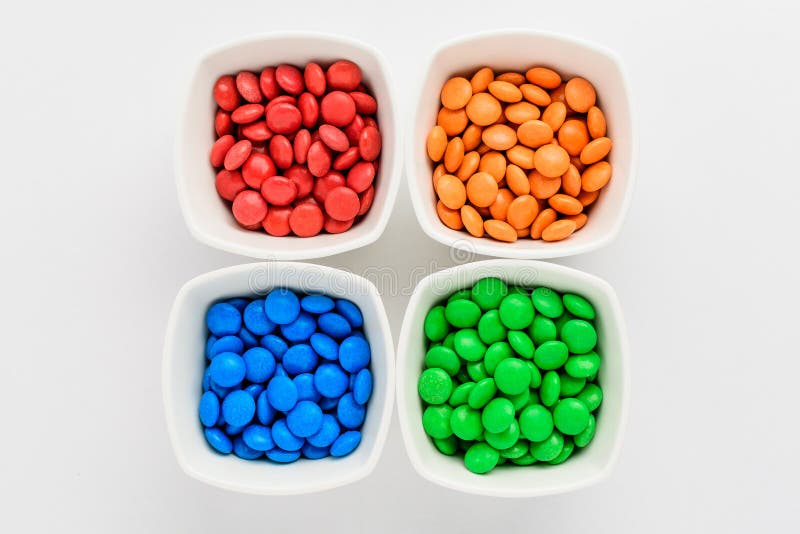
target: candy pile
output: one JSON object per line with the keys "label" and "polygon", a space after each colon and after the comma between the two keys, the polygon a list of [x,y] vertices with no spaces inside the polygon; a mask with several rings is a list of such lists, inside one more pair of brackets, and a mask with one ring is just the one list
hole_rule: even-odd
{"label": "candy pile", "polygon": [[375,193],[373,185],[381,149],[381,136],[375,117],[378,103],[362,83],[362,72],[356,63],[344,60],[332,63],[326,70],[316,63],[308,63],[303,70],[288,64],[264,68],[259,75],[246,71],[220,77],[212,90],[218,107],[215,119],[216,140],[210,151],[210,164],[219,169],[216,179],[216,191],[224,199],[231,202],[234,219],[245,229],[266,231],[269,235],[311,237],[321,232],[338,233],[346,231],[370,209]]}
{"label": "candy pile", "polygon": [[436,124],[427,137],[427,154],[436,165],[433,174],[433,186],[438,198],[437,213],[444,224],[455,230],[465,229],[474,237],[487,236],[505,242],[513,242],[522,237],[555,241],[567,238],[587,223],[586,208],[595,202],[601,190],[611,178],[611,165],[606,159],[613,143],[606,135],[606,118],[596,103],[596,92],[591,82],[576,76],[563,83],[560,74],[548,68],[534,67],[524,73],[506,72],[496,76],[491,68],[483,67],[470,78],[456,77],[447,80],[441,91],[441,106]]}
{"label": "candy pile", "polygon": [[567,293],[562,295],[544,286],[531,291],[518,287],[509,287],[499,278],[483,278],[472,287],[453,294],[445,304],[436,306],[427,313],[423,330],[429,343],[418,385],[418,392],[425,406],[422,419],[424,429],[440,452],[447,455],[463,452],[466,468],[475,473],[483,474],[506,462],[522,466],[540,462],[559,464],[568,459],[576,447],[586,447],[593,438],[597,427],[594,413],[602,403],[603,393],[596,380],[601,360],[596,351],[597,334],[593,325],[596,310],[583,296]]}
{"label": "candy pile", "polygon": [[275,462],[288,463],[303,457],[310,459],[346,456],[359,445],[368,402],[372,392],[373,380],[369,367],[371,356],[370,347],[362,332],[363,318],[359,308],[349,300],[333,299],[323,295],[300,295],[288,289],[273,289],[265,298],[251,299],[235,298],[212,305],[205,316],[209,332],[206,353],[209,363],[205,371],[199,405],[199,416],[208,443],[221,454],[231,453],[248,460],[265,457]]}

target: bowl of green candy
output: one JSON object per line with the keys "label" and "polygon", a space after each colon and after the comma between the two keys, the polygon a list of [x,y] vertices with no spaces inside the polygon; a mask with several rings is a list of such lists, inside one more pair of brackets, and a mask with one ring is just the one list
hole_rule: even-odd
{"label": "bowl of green candy", "polygon": [[490,260],[462,265],[432,274],[420,282],[410,300],[399,339],[397,385],[398,412],[407,452],[416,470],[425,478],[446,487],[470,493],[506,497],[528,497],[567,492],[596,483],[609,474],[619,453],[628,407],[629,382],[628,369],[629,350],[622,311],[614,290],[607,282],[577,270],[550,263],[520,260]]}

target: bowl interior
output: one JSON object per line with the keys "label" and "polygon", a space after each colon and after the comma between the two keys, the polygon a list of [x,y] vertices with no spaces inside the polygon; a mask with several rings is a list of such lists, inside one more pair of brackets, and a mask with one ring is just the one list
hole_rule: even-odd
{"label": "bowl interior", "polygon": [[[620,65],[608,52],[568,38],[544,34],[507,32],[502,34],[488,34],[465,39],[443,47],[435,54],[423,79],[410,134],[410,158],[409,179],[416,210],[424,229],[434,238],[444,243],[490,255],[521,258],[545,258],[563,256],[593,249],[613,238],[620,226],[627,207],[629,191],[633,178],[634,139],[628,90]],[[596,86],[599,105],[606,115],[609,135],[615,143],[609,157],[613,170],[612,178],[592,207],[586,226],[565,241],[548,243],[539,240],[522,239],[510,244],[497,242],[487,238],[475,238],[464,232],[449,229],[439,220],[435,210],[436,198],[431,179],[434,166],[428,159],[425,148],[427,135],[435,123],[440,104],[440,89],[446,80],[455,75],[469,76],[482,66],[490,66],[498,74],[507,70],[524,71],[533,66],[546,66],[555,69],[565,78],[582,75]]]}
{"label": "bowl interior", "polygon": [[[391,415],[394,388],[393,345],[386,316],[376,288],[367,280],[343,271],[321,266],[289,263],[243,265],[207,274],[192,280],[180,292],[173,307],[165,347],[163,388],[168,427],[177,458],[187,474],[214,485],[244,492],[264,494],[289,494],[316,491],[345,484],[366,476],[375,465],[382,449]],[[213,451],[204,438],[197,412],[205,364],[204,350],[207,333],[204,322],[205,312],[212,303],[230,297],[263,295],[275,286],[288,287],[299,291],[342,296],[351,300],[360,307],[364,316],[364,331],[370,343],[373,356],[371,367],[374,378],[374,389],[362,431],[362,442],[352,454],[343,458],[328,458],[314,461],[302,460],[289,465],[283,465],[262,461],[247,461],[232,455],[223,456]]]}
{"label": "bowl interior", "polygon": [[[354,42],[333,37],[296,35],[292,36],[255,38],[214,51],[203,58],[193,74],[181,119],[176,163],[178,187],[185,218],[194,234],[208,244],[234,252],[261,258],[280,259],[320,257],[360,247],[377,239],[387,222],[398,178],[397,159],[398,136],[389,77],[383,62],[372,49]],[[374,202],[368,214],[348,231],[341,234],[321,234],[311,238],[275,237],[259,232],[245,230],[236,223],[226,202],[215,191],[215,173],[208,160],[209,151],[216,137],[213,126],[216,105],[212,96],[212,88],[219,76],[249,70],[258,73],[265,67],[286,63],[302,66],[309,61],[316,61],[324,66],[338,59],[350,59],[362,68],[364,83],[371,89],[379,104],[377,115],[382,134],[383,148],[377,177]]]}
{"label": "bowl interior", "polygon": [[[514,497],[531,496],[564,492],[598,481],[609,471],[617,455],[625,416],[628,391],[627,378],[627,347],[621,310],[612,289],[600,279],[565,267],[537,262],[515,262],[507,260],[495,260],[465,265],[437,273],[423,280],[412,297],[404,322],[398,349],[398,410],[409,455],[417,470],[428,479],[450,488],[477,494]],[[475,475],[466,469],[460,456],[451,457],[440,454],[424,431],[421,422],[423,406],[417,392],[417,380],[422,370],[426,344],[423,333],[423,323],[427,311],[455,291],[472,286],[478,279],[495,275],[508,283],[528,287],[547,286],[559,291],[570,291],[584,296],[592,302],[597,312],[598,350],[603,362],[598,379],[604,393],[604,401],[597,414],[597,431],[593,441],[572,458],[559,466],[501,466],[487,475]]]}

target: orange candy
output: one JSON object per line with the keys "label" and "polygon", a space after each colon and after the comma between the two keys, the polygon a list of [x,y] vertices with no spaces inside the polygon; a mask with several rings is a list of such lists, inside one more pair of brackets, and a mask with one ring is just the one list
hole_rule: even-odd
{"label": "orange candy", "polygon": [[462,77],[456,77],[448,80],[444,85],[441,92],[441,102],[444,107],[451,110],[457,110],[465,107],[472,95],[472,87],[469,81]]}
{"label": "orange candy", "polygon": [[494,177],[497,182],[501,181],[505,175],[507,164],[506,158],[501,153],[493,151],[490,151],[482,156],[479,166],[479,170],[483,172],[487,172]]}
{"label": "orange candy", "polygon": [[608,137],[600,137],[591,141],[586,145],[585,145],[580,154],[580,161],[584,164],[589,165],[598,162],[606,157],[611,150],[612,142]]}
{"label": "orange candy", "polygon": [[470,122],[464,109],[455,110],[450,110],[446,108],[442,108],[437,115],[437,124],[443,128],[448,136],[453,136],[461,134]]}
{"label": "orange candy", "polygon": [[531,226],[530,231],[530,238],[537,239],[541,238],[543,230],[557,220],[557,213],[551,208],[547,208],[539,212]]}
{"label": "orange candy", "polygon": [[577,77],[568,81],[564,89],[564,93],[567,105],[572,109],[580,113],[587,113],[591,107],[595,105],[596,99],[596,93],[592,84],[583,78]]}
{"label": "orange candy", "polygon": [[436,190],[440,200],[444,205],[450,209],[459,209],[465,204],[467,196],[466,190],[463,182],[454,176],[447,174],[438,179]]}
{"label": "orange candy", "polygon": [[577,226],[575,221],[567,219],[562,219],[553,222],[545,228],[542,232],[541,238],[545,241],[549,242],[562,240],[569,236],[576,230]]}
{"label": "orange candy", "polygon": [[576,215],[582,212],[583,208],[582,204],[574,197],[564,194],[559,193],[549,198],[548,201],[549,205],[556,211],[565,215]]}
{"label": "orange candy", "polygon": [[538,204],[533,196],[529,195],[522,195],[514,199],[508,207],[506,219],[509,224],[516,229],[522,229],[530,226],[538,214]]}
{"label": "orange candy", "polygon": [[521,123],[517,130],[517,136],[521,144],[535,148],[548,143],[553,140],[553,130],[546,122],[539,120],[532,120]]}
{"label": "orange candy", "polygon": [[589,133],[586,125],[584,121],[576,119],[570,119],[563,123],[558,132],[558,143],[567,151],[570,156],[578,156],[582,150],[589,142]]}
{"label": "orange candy", "polygon": [[484,227],[487,233],[494,239],[505,242],[513,242],[517,240],[517,232],[513,227],[504,221],[494,220],[489,220],[484,222]]}
{"label": "orange candy", "polygon": [[556,144],[548,144],[539,148],[535,153],[534,160],[535,167],[544,177],[559,177],[565,173],[569,167],[570,163],[569,155],[565,149]]}
{"label": "orange candy", "polygon": [[499,190],[493,203],[489,206],[489,210],[491,217],[497,220],[506,220],[509,206],[515,197],[511,191],[507,189],[499,189]]}
{"label": "orange candy", "polygon": [[459,211],[448,208],[440,201],[437,204],[437,213],[441,221],[448,227],[454,230],[461,230],[463,227],[463,223]]}
{"label": "orange candy", "polygon": [[428,135],[426,146],[428,155],[432,161],[437,162],[441,160],[444,155],[447,144],[447,136],[444,130],[441,126],[435,126]]}
{"label": "orange candy", "polygon": [[484,222],[481,216],[475,208],[469,205],[465,205],[461,207],[460,212],[462,222],[466,230],[475,237],[482,237],[484,234]]}
{"label": "orange candy", "polygon": [[582,175],[582,187],[584,191],[591,192],[597,191],[607,184],[611,177],[611,165],[606,161],[602,161],[592,165],[585,170]]}
{"label": "orange candy", "polygon": [[500,103],[495,97],[488,93],[477,93],[471,97],[466,107],[466,113],[470,121],[480,126],[487,126],[496,122],[502,116],[502,108]]}
{"label": "orange candy", "polygon": [[469,200],[473,205],[480,207],[489,207],[494,201],[498,191],[498,187],[497,182],[492,175],[486,172],[478,172],[471,177],[467,182],[466,189],[466,193]]}
{"label": "orange candy", "polygon": [[459,137],[455,137],[450,140],[446,148],[444,156],[444,165],[446,170],[451,173],[455,172],[461,164],[464,154],[464,146],[462,141]]}

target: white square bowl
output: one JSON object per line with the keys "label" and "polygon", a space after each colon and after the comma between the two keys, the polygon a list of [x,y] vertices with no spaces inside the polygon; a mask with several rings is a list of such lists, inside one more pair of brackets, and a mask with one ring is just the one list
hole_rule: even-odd
{"label": "white square bowl", "polygon": [[[392,210],[401,177],[401,136],[399,131],[394,90],[388,66],[382,55],[373,47],[348,38],[312,33],[282,33],[247,38],[210,51],[203,56],[193,70],[180,114],[175,149],[175,170],[179,201],[184,218],[191,233],[200,242],[230,252],[255,258],[283,260],[319,258],[363,247],[377,240],[384,231]],[[375,179],[375,197],[371,208],[364,218],[346,232],[339,234],[322,234],[307,238],[291,236],[279,237],[241,228],[233,218],[229,205],[218,196],[215,187],[215,172],[209,162],[209,152],[215,139],[213,126],[216,108],[212,93],[213,85],[220,76],[246,70],[259,72],[265,67],[285,63],[302,65],[312,60],[324,65],[339,59],[348,59],[358,64],[362,70],[364,82],[371,90],[378,102],[377,118],[382,136],[382,150],[379,169]]]}
{"label": "white square bowl", "polygon": [[[178,463],[187,474],[206,483],[230,490],[262,495],[284,495],[310,493],[349,484],[369,475],[380,457],[389,427],[394,399],[394,358],[393,343],[387,317],[377,288],[367,279],[342,270],[312,264],[272,262],[240,265],[203,274],[187,282],[176,296],[169,319],[163,355],[162,384],[167,426]],[[364,331],[372,350],[371,370],[374,377],[374,390],[369,402],[360,445],[347,457],[316,460],[302,460],[286,465],[262,461],[247,461],[234,456],[217,454],[206,442],[198,415],[198,405],[202,390],[201,385],[206,363],[204,353],[208,332],[205,325],[205,314],[210,305],[221,299],[263,295],[274,287],[287,287],[301,292],[320,293],[347,298],[359,306],[364,316]]]}
{"label": "white square bowl", "polygon": [[[412,464],[421,476],[445,487],[473,494],[501,497],[531,497],[567,492],[597,483],[610,473],[618,456],[627,418],[629,389],[629,349],[622,311],[614,291],[608,283],[594,276],[552,263],[521,260],[489,260],[461,265],[432,274],[421,281],[411,297],[404,319],[398,345],[397,395],[398,411],[403,438]],[[456,291],[470,286],[484,277],[498,277],[511,284],[529,287],[546,286],[560,292],[573,292],[588,298],[597,311],[598,351],[603,361],[597,379],[604,392],[604,399],[597,415],[597,430],[592,442],[561,465],[502,466],[485,475],[477,475],[467,470],[461,456],[446,456],[438,451],[422,428],[423,406],[417,391],[417,381],[423,369],[426,346],[423,324],[427,311]]]}
{"label": "white square bowl", "polygon": [[[636,171],[637,139],[633,120],[628,83],[620,61],[612,52],[598,46],[561,35],[523,30],[509,30],[477,34],[448,42],[434,52],[425,69],[411,114],[406,145],[406,172],[415,213],[424,231],[433,239],[449,246],[489,256],[525,259],[543,259],[569,256],[594,250],[611,242],[620,230],[632,195]],[[524,71],[534,66],[548,66],[558,71],[564,77],[583,76],[594,85],[608,124],[608,135],[615,143],[609,157],[613,172],[611,180],[603,189],[598,200],[591,207],[589,219],[584,227],[563,241],[548,242],[522,238],[513,243],[503,243],[487,237],[477,238],[464,231],[451,230],[440,221],[436,212],[436,197],[432,185],[433,165],[426,154],[426,137],[436,122],[436,116],[440,106],[440,91],[444,82],[452,76],[472,73],[482,66],[491,66],[497,73],[509,70]]]}

